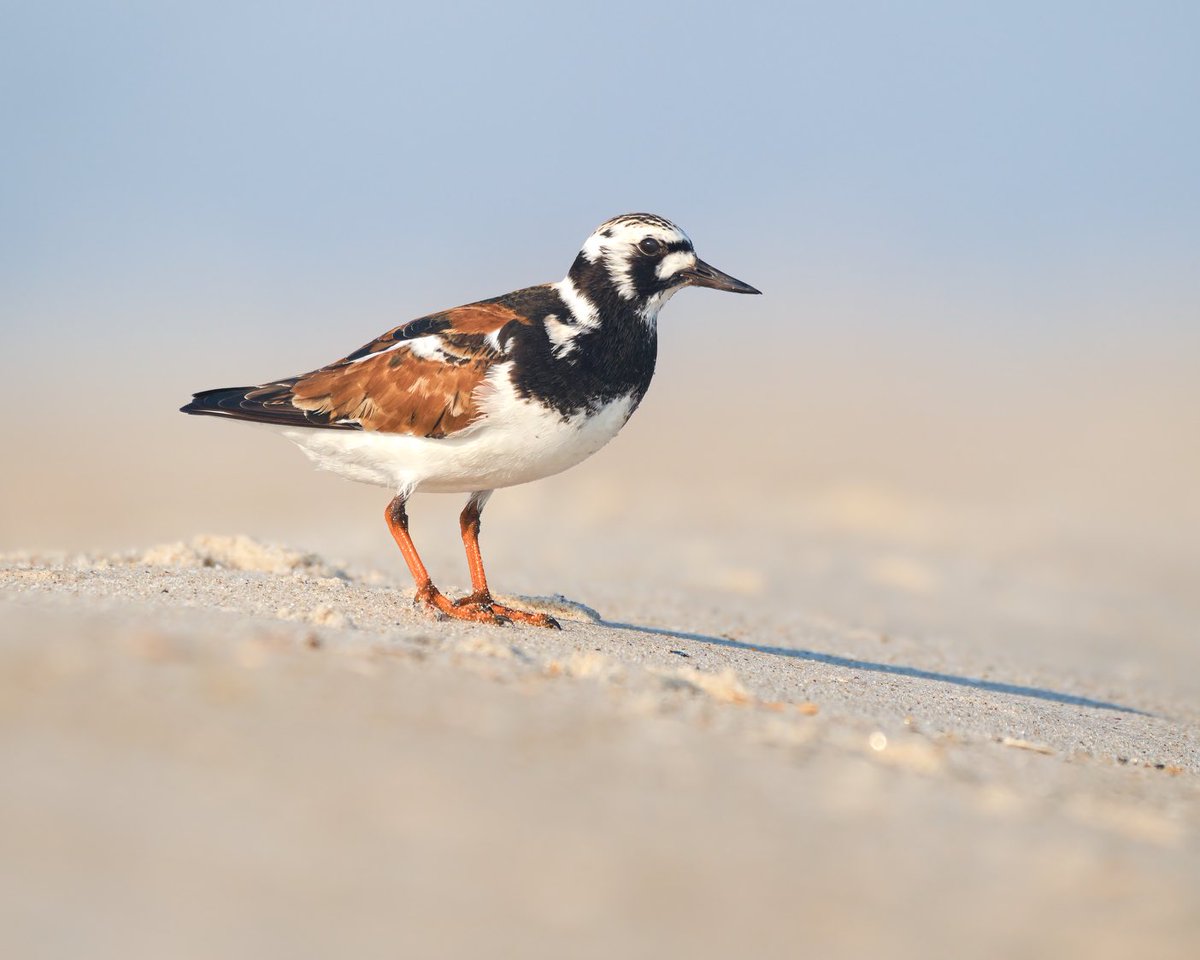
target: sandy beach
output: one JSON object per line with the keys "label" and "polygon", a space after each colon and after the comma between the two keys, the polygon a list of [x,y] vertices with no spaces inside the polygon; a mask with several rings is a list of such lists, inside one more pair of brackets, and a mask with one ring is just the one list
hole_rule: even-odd
{"label": "sandy beach", "polygon": [[[562,632],[438,622],[411,607],[412,588],[380,537],[372,563],[344,560],[234,534],[109,553],[10,552],[0,568],[0,727],[3,938],[9,956],[653,956],[1189,956],[1200,927],[1200,722],[1194,598],[1159,565],[1151,582],[1136,582],[1125,551],[1106,556],[1054,538],[1058,553],[1034,550],[1004,522],[951,550],[918,508],[862,489],[841,491],[816,510],[756,524],[744,510],[699,530],[667,506],[629,506],[616,520],[586,474],[560,506],[516,490],[485,536],[497,584],[547,582],[561,596],[516,595],[562,619]],[[424,525],[433,565],[455,589],[454,504],[423,498],[445,523]]]}

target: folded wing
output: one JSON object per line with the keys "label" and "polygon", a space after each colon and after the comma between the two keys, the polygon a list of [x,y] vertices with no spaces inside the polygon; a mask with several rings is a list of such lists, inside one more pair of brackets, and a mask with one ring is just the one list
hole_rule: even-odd
{"label": "folded wing", "polygon": [[295,427],[392,432],[435,438],[452,436],[479,420],[479,389],[491,367],[504,357],[506,345],[517,326],[529,319],[497,300],[458,308],[414,320],[391,330],[338,361],[304,375],[250,387],[223,388],[197,393],[181,411]]}

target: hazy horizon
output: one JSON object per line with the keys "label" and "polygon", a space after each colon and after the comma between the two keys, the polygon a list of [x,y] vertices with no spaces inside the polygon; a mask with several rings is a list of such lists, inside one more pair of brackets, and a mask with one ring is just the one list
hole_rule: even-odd
{"label": "hazy horizon", "polygon": [[[695,481],[817,503],[829,490],[868,487],[936,501],[1087,510],[1101,521],[1188,533],[1199,521],[1200,406],[1194,368],[1200,345],[1200,133],[1194,119],[1200,69],[1193,51],[1200,11],[1115,4],[1010,4],[1001,9],[938,3],[667,8],[630,4],[574,9],[528,4],[431,9],[366,4],[276,12],[265,5],[41,4],[0,13],[0,105],[7,137],[0,159],[0,370],[16,403],[0,434],[14,456],[3,476],[2,548],[134,543],[242,522],[301,536],[315,500],[332,520],[383,491],[350,492],[273,438],[186,420],[174,411],[193,390],[294,374],[331,360],[405,318],[563,275],[582,239],[601,219],[645,208],[676,219],[708,260],[763,289],[761,299],[686,292],[663,311],[660,371],[642,410],[609,450],[546,489],[552,497],[604,486],[635,502],[641,482]],[[697,465],[698,447],[719,454]]]}

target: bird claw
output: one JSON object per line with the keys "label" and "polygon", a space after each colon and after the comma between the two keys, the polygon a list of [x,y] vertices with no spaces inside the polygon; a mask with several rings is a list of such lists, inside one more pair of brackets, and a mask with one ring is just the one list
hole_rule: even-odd
{"label": "bird claw", "polygon": [[477,605],[487,608],[496,616],[509,623],[519,623],[546,628],[561,629],[561,625],[552,617],[547,614],[507,606],[498,602],[487,592],[477,592],[457,601],[455,605]]}
{"label": "bird claw", "polygon": [[472,594],[453,602],[434,587],[430,585],[419,590],[414,598],[414,605],[431,610],[446,618],[502,626],[518,623],[534,626],[561,630],[561,625],[552,617],[547,614],[508,607],[494,601],[489,594]]}
{"label": "bird claw", "polygon": [[496,618],[496,622],[504,624],[518,623],[546,628],[561,629],[560,624],[552,617],[546,614],[506,606],[497,602],[488,594],[476,593],[455,601],[454,606],[458,607],[487,610]]}
{"label": "bird claw", "polygon": [[542,612],[527,611],[495,604],[492,605],[493,611],[510,622],[516,622],[538,627],[561,630],[561,626],[557,620],[551,616]]}

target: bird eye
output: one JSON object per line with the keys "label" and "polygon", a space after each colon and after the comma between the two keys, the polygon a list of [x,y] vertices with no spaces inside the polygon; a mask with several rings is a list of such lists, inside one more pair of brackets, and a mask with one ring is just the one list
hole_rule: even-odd
{"label": "bird eye", "polygon": [[639,250],[644,254],[648,256],[655,256],[660,252],[662,245],[655,237],[646,237],[638,245]]}

